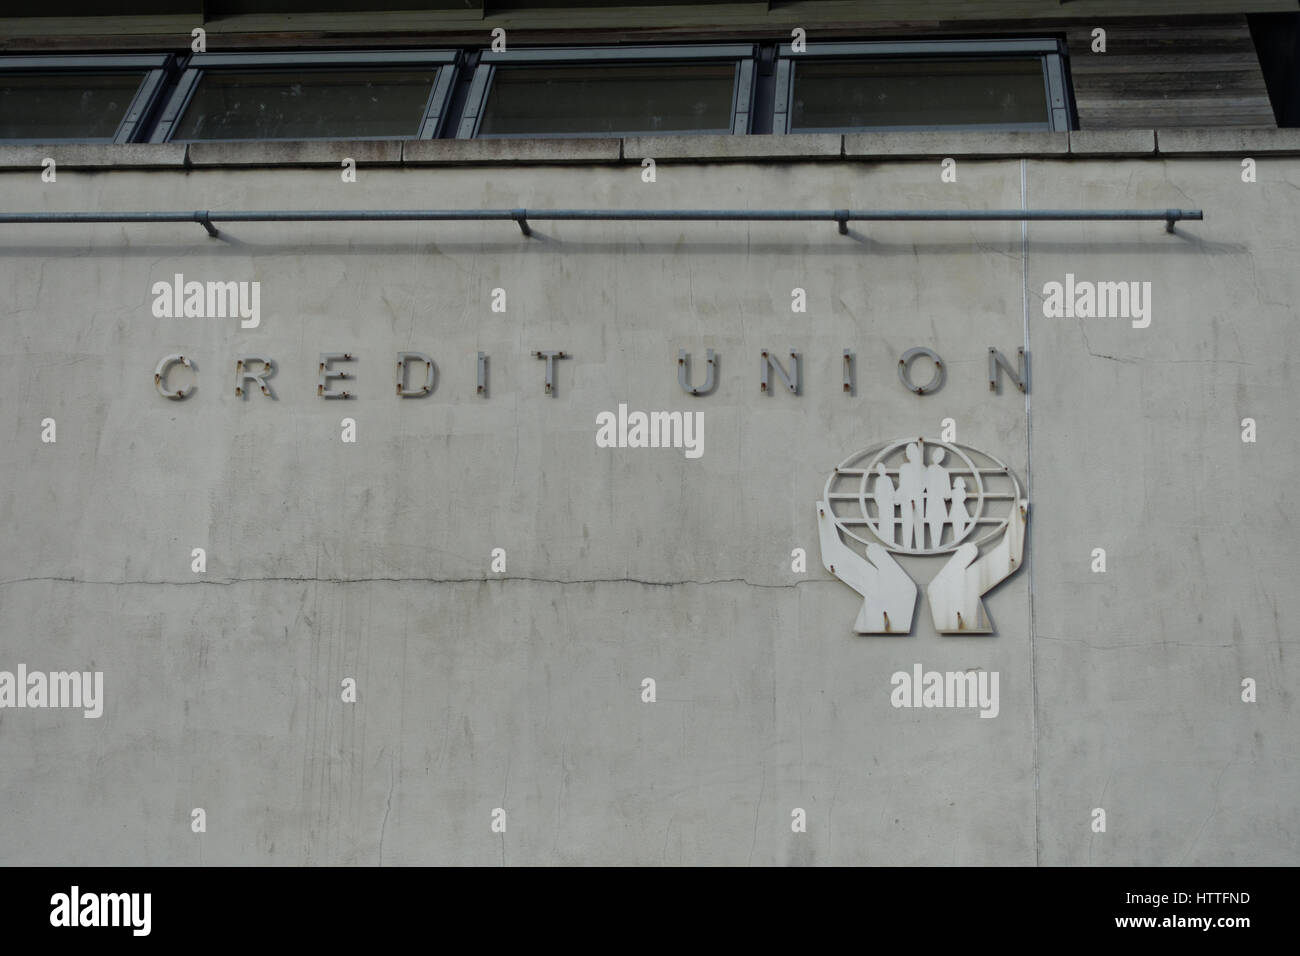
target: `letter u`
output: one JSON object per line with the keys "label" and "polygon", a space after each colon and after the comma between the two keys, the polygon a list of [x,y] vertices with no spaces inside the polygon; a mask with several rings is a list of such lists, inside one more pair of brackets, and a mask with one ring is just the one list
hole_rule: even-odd
{"label": "letter u", "polygon": [[679,382],[684,391],[692,395],[700,395],[709,394],[715,388],[715,379],[716,359],[714,351],[710,348],[706,350],[706,358],[707,370],[704,384],[702,388],[693,387],[690,382],[691,377],[689,372],[690,356],[685,350],[679,350],[678,374]]}

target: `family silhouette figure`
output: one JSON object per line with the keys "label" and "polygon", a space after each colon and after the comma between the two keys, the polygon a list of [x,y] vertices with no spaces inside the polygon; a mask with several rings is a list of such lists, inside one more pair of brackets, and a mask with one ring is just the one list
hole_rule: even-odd
{"label": "family silhouette figure", "polygon": [[960,540],[973,521],[966,506],[967,494],[964,478],[958,477],[954,482],[943,464],[946,451],[942,448],[933,448],[927,466],[919,442],[906,445],[903,462],[898,469],[898,485],[894,484],[883,462],[877,462],[872,496],[878,507],[877,534],[886,543],[913,551],[933,550],[941,547],[945,527],[952,527],[950,542]]}

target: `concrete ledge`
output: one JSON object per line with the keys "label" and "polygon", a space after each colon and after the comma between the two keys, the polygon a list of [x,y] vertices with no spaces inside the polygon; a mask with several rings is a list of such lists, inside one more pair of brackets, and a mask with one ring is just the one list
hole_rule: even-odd
{"label": "concrete ledge", "polygon": [[665,161],[740,162],[754,161],[813,162],[838,159],[897,161],[951,157],[982,158],[1136,158],[1153,156],[1300,155],[1300,129],[1214,128],[1154,130],[1130,129],[1059,132],[959,132],[935,131],[840,134],[635,136],[626,138],[448,139],[402,142],[397,140],[167,143],[163,144],[90,144],[0,145],[0,170],[39,170],[45,157],[52,157],[61,169],[125,169],[203,167],[336,167],[350,156],[360,165],[466,165],[639,163],[645,156]]}
{"label": "concrete ledge", "polygon": [[1155,130],[1122,129],[1118,130],[1077,130],[1069,132],[1069,151],[1072,156],[1112,158],[1154,155],[1156,150]]}
{"label": "concrete ledge", "polygon": [[1066,132],[991,132],[924,131],[920,132],[878,132],[846,134],[844,138],[844,154],[848,158],[887,159],[965,157],[971,158],[991,157],[1046,157],[1067,155],[1069,147],[1069,138]]}
{"label": "concrete ledge", "polygon": [[633,136],[624,139],[624,157],[629,161],[651,157],[657,161],[683,159],[731,161],[751,161],[773,159],[805,159],[838,158],[842,155],[842,136],[837,134],[741,135],[707,135]]}
{"label": "concrete ledge", "polygon": [[557,138],[528,139],[444,139],[408,141],[403,144],[402,161],[409,165],[436,164],[518,163],[548,164],[618,162],[621,154],[621,141],[617,138]]}
{"label": "concrete ledge", "polygon": [[401,164],[402,142],[395,140],[372,140],[368,141],[284,141],[262,142],[197,142],[188,144],[188,161],[191,166],[339,166],[344,158],[352,158],[360,165]]}
{"label": "concrete ledge", "polygon": [[1157,151],[1160,155],[1175,156],[1198,156],[1224,154],[1247,155],[1284,154],[1300,154],[1300,129],[1211,128],[1156,130]]}
{"label": "concrete ledge", "polygon": [[0,169],[40,169],[45,158],[54,158],[58,169],[115,168],[184,167],[186,159],[186,144],[63,144],[41,145],[0,145]]}

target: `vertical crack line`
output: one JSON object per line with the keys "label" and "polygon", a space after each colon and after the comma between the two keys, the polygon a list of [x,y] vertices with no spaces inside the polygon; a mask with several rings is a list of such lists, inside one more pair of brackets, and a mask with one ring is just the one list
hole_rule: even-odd
{"label": "vertical crack line", "polygon": [[384,817],[381,825],[381,829],[378,852],[379,856],[379,866],[383,866],[382,859],[383,845],[386,828],[391,809],[391,800],[395,784],[395,758],[390,755],[390,786],[388,792]]}
{"label": "vertical crack line", "polygon": [[[1039,834],[1040,801],[1039,796],[1039,766],[1037,716],[1039,704],[1036,674],[1034,596],[1035,592],[1034,569],[1035,560],[1030,559],[1028,571],[1029,579],[1028,612],[1030,671],[1032,705],[1031,710],[1032,764],[1034,779],[1034,844],[1035,866],[1042,865]],[[1029,327],[1029,297],[1027,279],[1027,241],[1028,219],[1021,221],[1022,318],[1024,347],[1027,358],[1025,372],[1027,384],[1031,376],[1029,367],[1032,362]],[[1024,398],[1026,422],[1026,480],[1025,491],[1031,510],[1035,507],[1032,491],[1033,474],[1032,445],[1031,386],[1025,389]],[[1027,159],[1021,158],[1020,165],[1021,210],[1027,212]],[[1026,522],[1026,545],[1032,555],[1032,536],[1034,521]]]}

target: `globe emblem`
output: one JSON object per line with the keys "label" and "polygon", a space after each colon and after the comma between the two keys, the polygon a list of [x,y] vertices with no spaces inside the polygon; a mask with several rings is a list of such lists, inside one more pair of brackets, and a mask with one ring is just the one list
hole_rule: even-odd
{"label": "globe emblem", "polygon": [[847,537],[865,545],[879,544],[892,553],[907,555],[934,555],[951,553],[967,542],[979,548],[1004,532],[1022,495],[1019,482],[1002,461],[968,446],[918,438],[890,441],[849,457],[827,479],[823,500],[829,505],[833,522]]}

